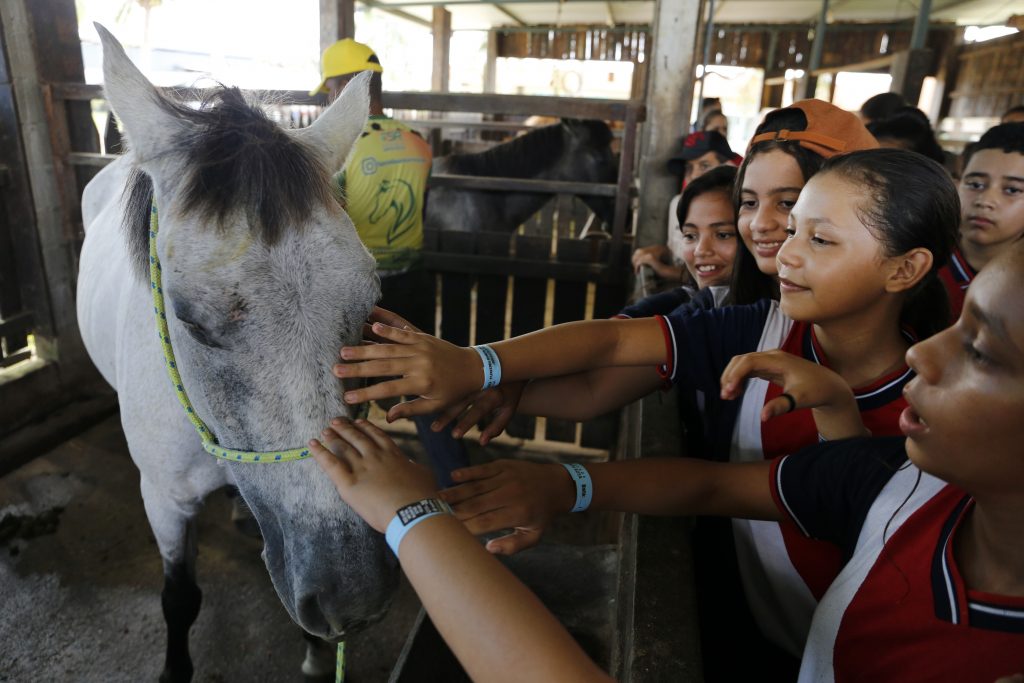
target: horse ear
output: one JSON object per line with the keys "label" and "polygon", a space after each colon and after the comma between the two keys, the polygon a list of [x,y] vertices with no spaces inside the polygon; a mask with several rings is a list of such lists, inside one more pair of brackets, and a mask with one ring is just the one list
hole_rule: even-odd
{"label": "horse ear", "polygon": [[104,85],[108,100],[117,117],[122,122],[137,163],[148,171],[152,170],[147,162],[153,161],[169,148],[173,136],[182,126],[181,120],[175,115],[165,99],[130,60],[119,42],[104,26],[94,23],[103,47],[103,63]]}
{"label": "horse ear", "polygon": [[338,97],[309,127],[294,132],[298,137],[315,149],[325,163],[327,169],[332,173],[343,168],[366,124],[370,105],[369,88],[371,72],[364,71],[352,78]]}

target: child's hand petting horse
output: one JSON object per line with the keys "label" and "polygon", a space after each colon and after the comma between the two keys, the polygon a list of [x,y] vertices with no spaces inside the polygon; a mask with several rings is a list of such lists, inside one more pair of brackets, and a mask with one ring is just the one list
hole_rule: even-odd
{"label": "child's hand petting horse", "polygon": [[477,393],[445,409],[431,425],[432,431],[440,431],[451,422],[457,420],[451,432],[454,438],[460,438],[475,426],[480,426],[479,444],[486,445],[493,438],[501,434],[516,412],[520,400],[527,382],[510,382]]}
{"label": "child's hand petting horse", "polygon": [[366,420],[349,421],[343,418],[335,418],[327,429],[323,430],[321,440],[313,439],[309,443],[314,459],[331,479],[343,500],[376,530],[383,532],[398,509],[410,503],[434,496],[436,492],[433,476],[427,468],[411,461],[383,431]]}
{"label": "child's hand petting horse", "polygon": [[552,518],[571,509],[575,498],[575,485],[563,467],[557,464],[540,464],[514,460],[500,460],[490,463],[456,470],[451,474],[457,485],[441,491],[439,495],[452,506],[456,516],[474,536],[511,528],[510,533],[489,541],[485,548],[493,554],[510,555],[537,544],[541,540],[544,530]]}
{"label": "child's hand petting horse", "polygon": [[811,408],[820,436],[829,440],[867,435],[854,395],[844,379],[829,368],[780,350],[735,355],[721,376],[721,398],[728,400],[739,398],[743,392],[745,381],[752,378],[760,378],[782,387],[782,394],[765,403],[761,413],[762,422],[798,409]]}
{"label": "child's hand petting horse", "polygon": [[419,396],[414,400],[401,403],[388,410],[388,422],[401,418],[441,411],[478,391],[483,384],[484,374],[482,360],[473,349],[459,347],[424,333],[394,328],[379,322],[373,322],[371,332],[375,337],[387,343],[341,348],[341,357],[344,362],[333,366],[333,373],[340,378],[393,377],[397,378],[344,393],[344,400],[349,404],[359,404],[371,400],[405,396]]}

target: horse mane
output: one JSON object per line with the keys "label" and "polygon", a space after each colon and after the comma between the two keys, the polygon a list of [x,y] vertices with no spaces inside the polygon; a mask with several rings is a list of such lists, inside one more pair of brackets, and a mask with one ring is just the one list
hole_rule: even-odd
{"label": "horse mane", "polygon": [[516,178],[531,178],[547,169],[563,155],[566,145],[564,126],[560,123],[534,130],[479,153],[454,154],[444,157],[446,164],[445,172],[459,175],[492,176]]}
{"label": "horse mane", "polygon": [[[315,207],[334,201],[328,173],[319,158],[307,147],[287,134],[283,128],[268,118],[261,107],[248,103],[239,88],[219,87],[201,101],[198,109],[161,97],[158,102],[162,108],[186,124],[165,153],[179,158],[185,165],[181,209],[183,214],[196,216],[200,221],[222,227],[229,214],[238,209],[244,210],[251,229],[267,244],[273,244],[290,228],[300,228],[309,220]],[[133,167],[123,196],[124,224],[135,269],[146,278],[148,271],[148,244],[150,208],[153,196],[152,179],[138,167]]]}

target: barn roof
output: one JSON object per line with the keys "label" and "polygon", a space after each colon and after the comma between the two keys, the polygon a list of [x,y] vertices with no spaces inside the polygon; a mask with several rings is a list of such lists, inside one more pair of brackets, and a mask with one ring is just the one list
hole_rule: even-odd
{"label": "barn roof", "polygon": [[[622,0],[607,2],[597,2],[589,0],[521,0],[505,2],[482,2],[478,0],[368,0],[365,5],[399,10],[429,22],[433,6],[444,5],[452,14],[453,29],[483,29],[506,26],[529,26],[621,24],[642,26],[650,23],[654,10],[654,0]],[[821,0],[716,0],[715,23],[729,24],[810,23],[816,20],[822,4]],[[932,0],[931,21],[964,25],[1001,25],[1012,15],[1015,3],[1004,0]],[[912,19],[917,16],[919,0],[830,0],[830,16],[832,21],[875,22],[893,22]]]}

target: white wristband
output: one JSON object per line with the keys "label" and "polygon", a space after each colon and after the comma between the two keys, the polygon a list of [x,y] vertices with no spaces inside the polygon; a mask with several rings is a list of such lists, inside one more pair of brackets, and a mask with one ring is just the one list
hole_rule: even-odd
{"label": "white wristband", "polygon": [[569,473],[574,482],[576,489],[576,500],[571,512],[581,512],[587,509],[590,505],[592,500],[593,488],[592,480],[590,474],[584,466],[576,463],[563,463],[563,466]]}
{"label": "white wristband", "polygon": [[483,364],[483,369],[484,379],[482,391],[499,385],[501,380],[501,367],[500,360],[496,352],[487,344],[472,346],[479,355]]}
{"label": "white wristband", "polygon": [[431,517],[452,513],[451,507],[445,502],[437,499],[424,499],[400,508],[393,519],[388,524],[385,534],[386,541],[396,556],[401,542],[405,535],[417,524]]}

